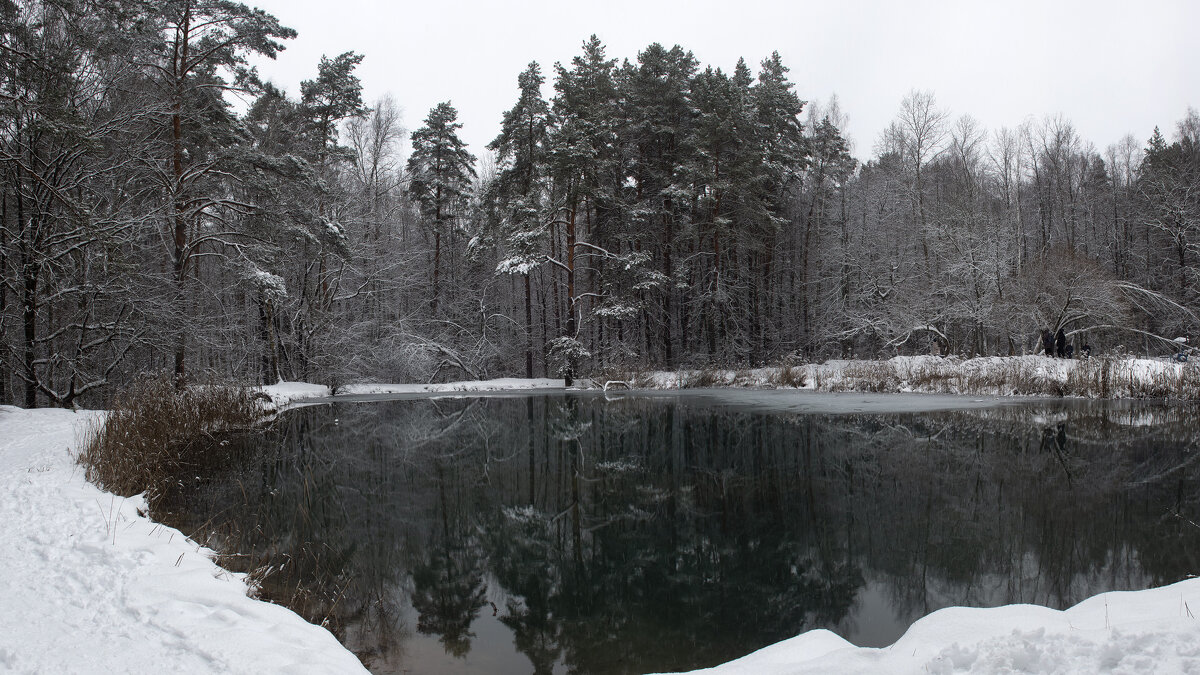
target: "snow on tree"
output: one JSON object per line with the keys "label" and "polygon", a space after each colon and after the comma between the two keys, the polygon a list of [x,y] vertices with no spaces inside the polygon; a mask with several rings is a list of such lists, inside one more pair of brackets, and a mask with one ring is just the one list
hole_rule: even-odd
{"label": "snow on tree", "polygon": [[453,236],[466,213],[470,197],[471,181],[476,175],[474,167],[475,157],[467,151],[457,132],[462,126],[457,120],[457,111],[448,101],[433,107],[423,125],[411,134],[413,150],[407,165],[410,178],[409,195],[418,205],[434,237],[434,247],[432,267],[432,286],[430,306],[436,313],[440,292],[439,281],[442,265],[442,235]]}

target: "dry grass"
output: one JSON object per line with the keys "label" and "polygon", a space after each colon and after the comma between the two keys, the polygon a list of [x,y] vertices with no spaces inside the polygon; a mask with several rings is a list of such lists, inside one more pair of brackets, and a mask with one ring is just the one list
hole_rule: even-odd
{"label": "dry grass", "polygon": [[1189,363],[1181,369],[1179,378],[1176,384],[1177,396],[1175,397],[1191,401],[1200,401],[1200,364],[1193,363]]}
{"label": "dry grass", "polygon": [[712,369],[705,368],[697,370],[683,371],[679,372],[678,387],[681,389],[704,388],[727,384],[722,372]]}
{"label": "dry grass", "polygon": [[879,361],[864,361],[852,363],[846,366],[840,377],[832,377],[825,379],[824,384],[830,391],[891,392],[898,391],[903,380],[891,362]]}
{"label": "dry grass", "polygon": [[802,388],[806,386],[807,382],[807,368],[803,366],[791,366],[783,365],[769,375],[768,380],[771,384],[778,387],[797,388]]}
{"label": "dry grass", "polygon": [[105,419],[90,430],[78,462],[85,467],[88,480],[109,491],[125,496],[144,493],[152,500],[182,471],[196,471],[221,461],[219,434],[252,427],[262,418],[262,410],[253,392],[241,387],[208,385],[191,387],[179,392],[167,376],[142,381],[121,392],[115,399]]}
{"label": "dry grass", "polygon": [[[1117,375],[1121,369],[1117,363],[1112,358],[1098,358],[1078,363],[1068,374],[1064,389],[1072,392],[1076,395],[1103,398],[1110,398],[1120,387],[1119,379]],[[1133,377],[1126,372],[1125,384],[1133,384]]]}
{"label": "dry grass", "polygon": [[922,365],[898,376],[887,363],[871,362],[849,366],[838,384],[839,389],[861,391],[888,391],[898,377],[906,388],[915,391],[972,395],[997,395],[1200,400],[1200,367],[1189,364],[1177,369],[1171,368],[1152,376],[1138,376],[1128,360],[1110,357],[1063,362],[1052,361],[1049,368],[1035,361],[1014,359],[999,365],[991,364],[987,367],[972,367],[970,362],[950,361]]}
{"label": "dry grass", "polygon": [[630,381],[634,388],[639,389],[649,389],[656,388],[656,381],[653,373],[643,371],[632,375]]}
{"label": "dry grass", "polygon": [[1036,369],[1030,369],[1015,361],[1006,363],[998,367],[982,368],[964,368],[956,362],[914,368],[907,381],[910,387],[916,391],[944,393],[959,393],[970,395],[1062,396],[1066,393],[1063,383]]}

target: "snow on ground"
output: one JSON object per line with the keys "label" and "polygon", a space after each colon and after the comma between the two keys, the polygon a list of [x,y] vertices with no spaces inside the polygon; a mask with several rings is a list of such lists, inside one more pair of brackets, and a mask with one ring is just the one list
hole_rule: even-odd
{"label": "snow on ground", "polygon": [[258,387],[258,390],[269,396],[276,409],[283,409],[300,401],[308,399],[330,397],[331,391],[328,386],[312,384],[301,382],[281,382],[277,384]]}
{"label": "snow on ground", "polygon": [[565,388],[564,379],[547,379],[501,378],[483,381],[419,384],[353,384],[340,386],[335,393],[339,395],[355,395],[442,393],[540,390]]}
{"label": "snow on ground", "polygon": [[838,673],[1157,673],[1200,673],[1200,625],[1195,616],[1200,609],[1200,579],[1192,579],[1161,588],[1135,592],[1114,592],[1097,595],[1063,612],[1033,605],[1013,605],[987,609],[954,607],[939,610],[914,623],[896,643],[886,648],[857,648],[827,630],[812,630],[717,667],[693,672],[708,675],[790,675]]}
{"label": "snow on ground", "polygon": [[441,394],[543,390],[560,390],[565,388],[564,380],[544,378],[500,378],[490,380],[419,384],[394,384],[364,383],[343,385],[333,390],[328,386],[297,382],[282,382],[256,388],[269,397],[274,408],[278,410],[333,396],[415,395],[424,394]]}
{"label": "snow on ground", "polygon": [[145,503],[139,498],[125,499],[105,493],[86,481],[74,458],[80,430],[100,419],[100,413],[51,409],[27,410],[0,405],[0,591],[0,673],[345,673],[366,672],[355,656],[341,646],[328,630],[309,624],[286,608],[249,598],[242,578],[219,569],[204,550],[175,530],[159,525],[139,514]]}

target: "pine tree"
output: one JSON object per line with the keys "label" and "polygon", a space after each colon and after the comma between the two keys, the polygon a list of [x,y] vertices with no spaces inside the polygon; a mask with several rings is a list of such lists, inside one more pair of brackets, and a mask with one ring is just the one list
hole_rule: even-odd
{"label": "pine tree", "polygon": [[1168,144],[1157,126],[1147,144],[1138,178],[1138,192],[1141,197],[1146,225],[1167,238],[1176,266],[1176,300],[1188,307],[1196,302],[1196,294],[1192,280],[1197,274],[1198,259],[1196,251],[1200,243],[1200,168],[1200,148],[1188,132],[1186,122],[1181,127],[1180,140]]}
{"label": "pine tree", "polygon": [[354,71],[364,56],[346,51],[333,59],[322,56],[318,64],[317,79],[301,81],[301,94],[298,110],[303,119],[308,158],[325,187],[302,202],[309,204],[319,225],[313,237],[305,239],[298,262],[306,268],[315,267],[315,273],[302,275],[301,293],[304,301],[294,314],[297,325],[301,377],[307,377],[310,360],[321,350],[313,343],[327,333],[335,291],[347,252],[347,236],[341,213],[347,201],[339,189],[343,184],[338,175],[352,157],[351,150],[338,144],[338,125],[345,120],[364,115],[366,111],[361,98],[361,84]]}
{"label": "pine tree", "polygon": [[[164,158],[170,167],[162,186],[169,204],[170,235],[175,293],[171,303],[178,314],[175,336],[174,373],[180,386],[186,381],[186,337],[190,320],[186,285],[191,260],[199,253],[193,234],[217,211],[229,206],[226,176],[222,171],[222,154],[246,141],[223,94],[228,90],[255,91],[258,82],[246,56],[256,54],[273,58],[284,46],[278,41],[295,37],[295,31],[281,25],[273,15],[226,0],[167,0],[154,6],[146,20],[158,28],[157,33],[166,41],[146,45],[151,55],[160,56],[153,65],[157,75],[159,96],[169,110],[164,121],[169,129]],[[232,72],[235,81],[227,82],[222,72]]]}
{"label": "pine tree", "polygon": [[696,155],[694,129],[696,115],[691,96],[692,81],[697,65],[693,55],[677,45],[669,50],[656,42],[638,54],[638,67],[625,64],[622,80],[622,99],[628,103],[629,114],[622,132],[631,160],[629,170],[635,182],[634,225],[654,248],[655,257],[660,264],[659,272],[666,281],[657,294],[659,335],[656,341],[666,364],[671,367],[675,361],[675,346],[681,321],[677,286],[685,280],[677,277],[675,250],[687,226],[695,195],[693,191]]}
{"label": "pine tree", "polygon": [[344,120],[364,115],[366,110],[361,97],[361,82],[353,72],[364,56],[353,52],[346,52],[332,59],[322,56],[318,65],[318,75],[316,80],[306,80],[301,83],[301,107],[305,111],[309,128],[318,148],[317,164],[323,164],[328,152],[337,150],[337,124]]}
{"label": "pine tree", "polygon": [[507,254],[497,267],[497,272],[522,274],[525,300],[526,376],[533,377],[532,314],[532,296],[530,272],[544,260],[546,231],[544,174],[546,170],[549,118],[549,106],[540,93],[544,80],[538,63],[532,62],[518,78],[520,96],[513,108],[504,113],[501,134],[487,147],[497,153],[497,160],[501,168],[495,182],[495,196],[502,205],[499,238]]}
{"label": "pine tree", "polygon": [[801,321],[805,349],[811,349],[815,338],[812,321],[813,290],[811,280],[811,267],[814,259],[813,250],[816,244],[815,238],[825,225],[826,213],[832,190],[843,183],[854,169],[854,162],[849,153],[847,143],[829,117],[825,116],[813,129],[809,142],[811,153],[808,177],[809,206],[804,220],[803,237],[799,268],[800,276],[799,288]]}
{"label": "pine tree", "polygon": [[778,304],[772,296],[775,289],[772,280],[776,264],[775,255],[780,233],[788,221],[789,192],[807,164],[807,149],[799,117],[805,103],[798,98],[786,76],[788,71],[777,51],[762,62],[758,79],[752,90],[755,130],[755,145],[762,158],[761,166],[749,179],[750,190],[748,202],[751,220],[743,231],[751,237],[749,244],[751,267],[748,280],[748,310],[750,314],[750,359],[756,363],[766,356],[766,328],[776,319],[775,310]]}
{"label": "pine tree", "polygon": [[[731,77],[710,67],[697,75],[693,82],[692,96],[697,112],[695,124],[695,161],[693,165],[698,192],[694,220],[696,248],[709,254],[695,258],[697,268],[692,286],[694,297],[699,305],[700,332],[710,359],[717,358],[718,350],[725,351],[725,318],[729,309],[726,271],[739,184],[734,178],[745,148],[743,136],[750,126],[745,100],[748,96],[750,76],[745,72],[745,90],[741,89]],[[745,69],[745,61],[739,61],[738,69]]]}
{"label": "pine tree", "polygon": [[[569,385],[576,373],[580,360],[591,355],[579,340],[579,315],[582,310],[576,290],[578,249],[581,221],[588,230],[605,227],[616,212],[614,195],[604,177],[612,175],[618,142],[615,126],[617,115],[617,93],[614,75],[616,60],[606,58],[604,45],[593,34],[583,46],[583,54],[573,58],[571,69],[556,63],[556,94],[552,108],[553,127],[550,137],[550,170],[555,184],[554,205],[556,213],[553,223],[563,227],[562,247],[552,261],[564,274],[566,282],[565,303],[558,302],[559,288],[556,280],[554,287],[556,306],[565,304],[566,320],[559,337],[551,344],[552,356]],[[552,253],[557,238],[553,228],[552,233]]]}
{"label": "pine tree", "polygon": [[283,354],[289,354],[289,376],[300,378],[307,377],[312,355],[305,342],[311,301],[307,291],[309,257],[301,252],[313,246],[318,250],[344,248],[344,242],[322,218],[318,207],[332,198],[329,185],[314,162],[317,154],[314,137],[302,131],[311,127],[306,109],[269,84],[248,111],[244,120],[253,140],[238,155],[239,171],[245,178],[238,183],[241,197],[255,208],[243,217],[242,228],[253,237],[252,243],[241,247],[235,268],[256,307],[259,321],[258,336],[262,343],[261,372],[263,384],[274,384],[284,376]]}
{"label": "pine tree", "polygon": [[757,82],[753,88],[753,99],[757,132],[764,152],[763,158],[771,180],[766,197],[772,202],[773,215],[778,223],[782,220],[782,205],[786,191],[799,177],[799,173],[807,166],[807,149],[799,116],[803,110],[804,104],[793,90],[793,86],[787,78],[788,68],[784,66],[779,52],[773,52],[771,56],[763,61]]}
{"label": "pine tree", "polygon": [[468,152],[456,132],[463,126],[457,122],[457,111],[448,101],[433,107],[422,127],[413,132],[411,137],[413,150],[407,165],[410,178],[409,197],[417,203],[434,236],[433,285],[430,306],[436,311],[438,305],[442,236],[453,232],[460,218],[464,217],[471,193],[471,183],[476,174],[474,167],[475,157]]}

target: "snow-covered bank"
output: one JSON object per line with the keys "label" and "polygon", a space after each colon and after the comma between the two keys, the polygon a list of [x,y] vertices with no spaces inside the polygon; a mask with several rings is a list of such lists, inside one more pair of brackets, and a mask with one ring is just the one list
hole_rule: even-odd
{"label": "snow-covered bank", "polygon": [[425,384],[351,384],[338,387],[335,393],[341,395],[407,394],[440,393],[519,391],[565,389],[565,384],[563,379],[550,379],[500,378],[492,380]]}
{"label": "snow-covered bank", "polygon": [[[897,356],[887,360],[837,360],[784,367],[633,372],[577,381],[575,389],[624,389],[667,390],[707,388],[793,389],[826,392],[895,393],[941,394],[995,397],[1028,396],[1076,396],[1096,398],[1167,398],[1200,400],[1200,362],[1180,363],[1168,360],[1127,357],[1098,357],[1090,359],[1060,359],[1037,355],[1004,357],[943,357],[925,356]],[[566,389],[563,379],[501,378],[492,380],[422,384],[389,384],[363,383],[342,385],[331,391],[328,387],[291,381],[259,388],[281,409],[313,398],[386,395],[455,394],[516,391],[552,391]]]}
{"label": "snow-covered bank", "polygon": [[357,659],[326,630],[308,623],[286,608],[249,598],[244,580],[217,567],[204,550],[175,530],[155,523],[142,515],[143,500],[118,498],[87,483],[74,459],[80,428],[98,418],[99,413],[53,409],[29,410],[0,405],[0,570],[0,671],[19,673],[343,673],[366,672]]}
{"label": "snow-covered bank", "polygon": [[329,397],[332,391],[328,386],[299,382],[281,382],[277,384],[258,387],[258,389],[269,397],[275,409],[280,410],[305,400]]}
{"label": "snow-covered bank", "polygon": [[1149,673],[1200,673],[1200,623],[1195,616],[1200,609],[1200,579],[1191,579],[1165,587],[1135,592],[1115,592],[1098,595],[1062,612],[1034,605],[1012,605],[988,609],[954,607],[940,610],[917,621],[895,644],[883,649],[857,648],[827,630],[813,630],[714,668],[692,672],[710,675],[789,675],[839,673]]}
{"label": "snow-covered bank", "polygon": [[1200,363],[1128,357],[1110,357],[1087,359],[1062,359],[1031,355],[1027,356],[973,358],[922,356],[899,356],[883,361],[855,360],[832,360],[819,364],[739,370],[701,370],[628,374],[626,381],[633,388],[672,389],[707,387],[786,387],[828,392],[893,392],[999,396],[1030,395],[1078,396],[1100,398],[1159,398],[1200,399]]}
{"label": "snow-covered bank", "polygon": [[283,382],[273,385],[260,386],[255,388],[270,398],[272,408],[279,410],[316,400],[334,397],[354,397],[358,396],[478,393],[514,391],[539,391],[562,390],[565,386],[563,379],[533,378],[498,378],[493,380],[418,384],[359,383],[343,385],[334,389],[327,386],[300,382]]}

